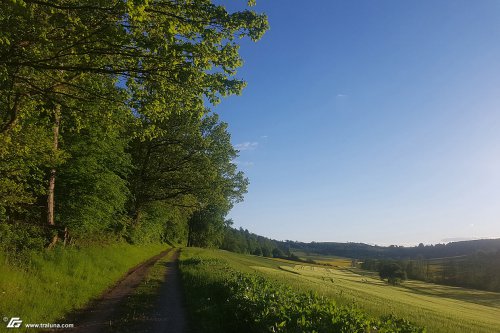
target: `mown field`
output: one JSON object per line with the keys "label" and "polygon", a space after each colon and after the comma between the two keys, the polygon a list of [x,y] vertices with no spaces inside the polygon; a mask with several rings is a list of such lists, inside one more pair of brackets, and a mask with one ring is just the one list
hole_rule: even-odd
{"label": "mown field", "polygon": [[308,253],[300,251],[293,251],[294,254],[304,261],[311,260],[318,264],[322,265],[326,265],[338,267],[352,267],[352,260],[349,258],[342,257],[330,255],[321,255],[312,253]]}
{"label": "mown field", "polygon": [[[185,261],[194,258],[204,258],[215,262],[219,265],[255,276],[259,276],[278,284],[290,286],[294,291],[301,292],[311,291],[335,301],[337,305],[358,308],[370,318],[381,318],[391,314],[398,318],[405,318],[419,326],[427,328],[427,332],[500,332],[500,293],[487,292],[432,284],[416,281],[408,281],[397,287],[387,285],[374,276],[363,271],[349,268],[333,268],[316,265],[299,264],[285,261],[213,250],[184,249],[182,257]],[[215,269],[208,269],[203,278],[217,280],[217,275],[224,274]],[[205,307],[210,307],[210,301],[206,301]]]}

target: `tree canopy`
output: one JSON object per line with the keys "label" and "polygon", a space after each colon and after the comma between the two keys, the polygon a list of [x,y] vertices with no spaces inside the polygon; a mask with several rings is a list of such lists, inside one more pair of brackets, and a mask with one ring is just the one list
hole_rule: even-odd
{"label": "tree canopy", "polygon": [[[101,235],[126,238],[132,241],[143,241],[170,237],[182,242],[187,240],[189,222],[199,218],[216,207],[218,217],[226,215],[234,203],[241,201],[249,182],[233,163],[238,154],[231,143],[227,125],[211,110],[223,97],[241,93],[246,83],[234,74],[242,64],[238,40],[245,37],[258,41],[268,28],[267,17],[242,3],[240,11],[230,12],[223,6],[208,0],[180,1],[150,0],[8,0],[0,4],[0,223],[19,226],[48,224],[68,228],[75,239]],[[203,218],[200,223],[211,223]]]}
{"label": "tree canopy", "polygon": [[379,264],[379,275],[381,279],[386,280],[391,284],[394,285],[398,284],[402,281],[406,280],[406,273],[403,269],[399,264],[395,262],[390,262],[384,261]]}

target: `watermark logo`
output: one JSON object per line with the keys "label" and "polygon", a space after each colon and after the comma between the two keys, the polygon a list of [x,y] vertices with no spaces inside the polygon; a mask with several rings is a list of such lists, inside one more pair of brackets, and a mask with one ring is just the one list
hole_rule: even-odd
{"label": "watermark logo", "polygon": [[[24,323],[24,328],[27,329],[60,329],[73,328],[76,326],[72,323]],[[20,317],[11,317],[9,320],[9,317],[3,317],[3,322],[7,323],[6,328],[20,328],[23,323],[23,319],[22,321]]]}
{"label": "watermark logo", "polygon": [[6,327],[9,328],[19,328],[21,326],[22,322],[22,320],[18,317],[12,317]]}

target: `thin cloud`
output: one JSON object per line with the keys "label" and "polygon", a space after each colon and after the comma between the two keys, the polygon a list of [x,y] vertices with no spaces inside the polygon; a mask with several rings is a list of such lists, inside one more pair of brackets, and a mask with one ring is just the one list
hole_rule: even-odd
{"label": "thin cloud", "polygon": [[344,97],[348,97],[348,95],[344,94],[337,94],[336,97],[340,98]]}
{"label": "thin cloud", "polygon": [[258,142],[244,142],[242,143],[236,144],[235,147],[237,150],[242,151],[254,150],[257,148],[258,144]]}

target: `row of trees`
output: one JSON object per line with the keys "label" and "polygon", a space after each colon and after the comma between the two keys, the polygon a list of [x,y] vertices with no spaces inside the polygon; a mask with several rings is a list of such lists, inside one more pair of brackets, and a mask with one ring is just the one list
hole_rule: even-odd
{"label": "row of trees", "polygon": [[473,240],[452,242],[445,244],[437,244],[425,245],[421,243],[417,246],[408,247],[392,245],[388,246],[381,246],[350,242],[346,243],[330,242],[315,242],[307,243],[291,241],[284,241],[291,247],[301,251],[321,254],[326,255],[334,255],[355,258],[403,259],[410,259],[423,258],[427,259],[460,256],[473,254],[479,251],[490,253],[495,252],[500,250],[500,239],[482,239],[478,240]]}
{"label": "row of trees", "polygon": [[239,253],[251,254],[268,257],[285,258],[291,258],[292,254],[287,247],[281,246],[279,242],[250,232],[246,229],[241,228],[236,229],[229,226],[226,230],[220,248],[226,250]]}
{"label": "row of trees", "polygon": [[369,270],[381,272],[381,268],[385,267],[389,264],[399,267],[399,271],[409,278],[428,282],[493,291],[500,291],[500,251],[490,252],[479,251],[474,253],[462,256],[445,258],[427,259],[420,257],[414,259],[394,260],[365,259],[361,265],[361,268]]}
{"label": "row of trees", "polygon": [[465,256],[434,259],[425,259],[419,258],[415,260],[406,260],[401,262],[407,267],[408,278],[455,286],[459,286],[492,291],[500,291],[500,251],[490,252],[479,251]]}
{"label": "row of trees", "polygon": [[[162,0],[7,0],[0,4],[0,222],[3,232],[36,225],[47,225],[56,230],[66,227],[76,241],[106,237],[125,237],[131,241],[140,242],[163,239],[178,242],[189,240],[189,244],[208,246],[220,242],[227,212],[246,192],[248,181],[233,162],[238,153],[231,144],[227,127],[209,107],[218,103],[221,97],[240,93],[246,83],[234,76],[242,61],[239,55],[237,38],[248,37],[256,42],[268,28],[267,17],[248,8],[232,13],[209,0],[176,1]],[[51,243],[57,242],[58,232],[52,232]]]}

